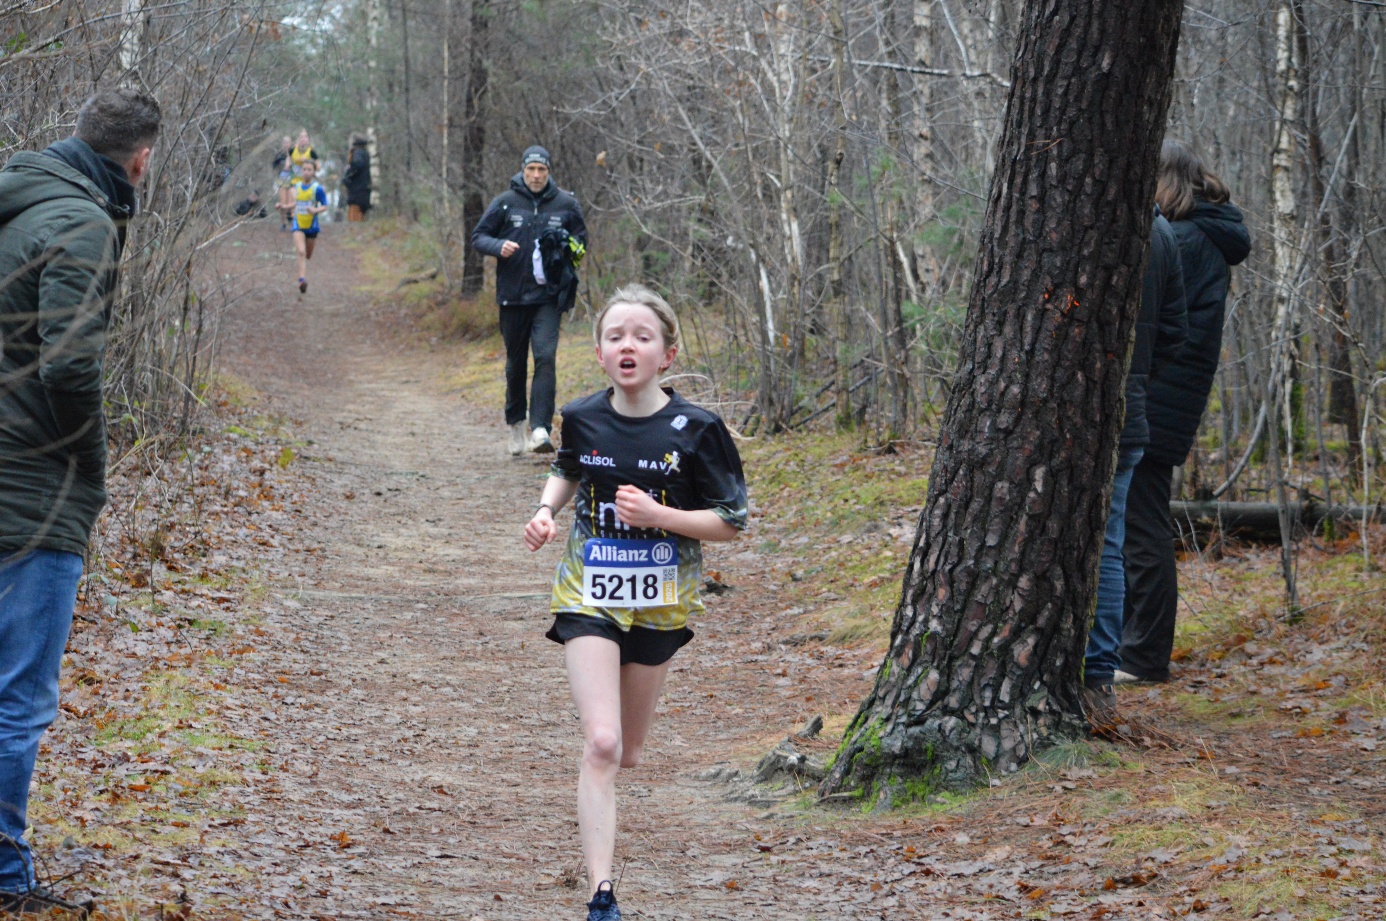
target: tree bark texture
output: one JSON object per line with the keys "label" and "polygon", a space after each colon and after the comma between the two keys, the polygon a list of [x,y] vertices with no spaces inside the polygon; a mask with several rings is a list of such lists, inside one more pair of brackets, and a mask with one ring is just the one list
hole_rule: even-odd
{"label": "tree bark texture", "polygon": [[[489,81],[489,20],[492,13],[489,0],[472,0],[470,11],[467,85],[464,105],[460,160],[462,167],[462,218],[464,239],[469,235],[483,214],[486,203],[482,186],[484,181],[483,158],[486,139],[485,107]],[[463,245],[464,259],[462,293],[466,296],[474,295],[483,289],[483,256],[469,245]]]}
{"label": "tree bark texture", "polygon": [[1045,741],[1085,732],[1079,706],[1080,676],[1123,409],[1123,389],[1148,237],[1157,157],[1165,126],[1182,9],[1180,0],[1150,0],[1135,7],[1068,0],[1027,0],[1006,113],[952,391],[886,657],[824,783],[824,793],[857,786],[884,803],[934,788],[966,786],[984,772],[1013,772]]}

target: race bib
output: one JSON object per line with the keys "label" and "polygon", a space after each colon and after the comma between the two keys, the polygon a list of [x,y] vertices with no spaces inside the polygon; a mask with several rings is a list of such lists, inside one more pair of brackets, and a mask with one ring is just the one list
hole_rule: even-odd
{"label": "race bib", "polygon": [[678,603],[678,547],[675,539],[635,540],[592,538],[585,542],[583,552],[583,588],[582,603],[587,606],[629,608],[670,606]]}

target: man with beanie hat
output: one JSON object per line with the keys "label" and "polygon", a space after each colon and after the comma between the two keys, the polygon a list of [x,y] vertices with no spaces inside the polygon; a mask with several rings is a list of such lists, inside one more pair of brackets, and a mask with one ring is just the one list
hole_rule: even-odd
{"label": "man with beanie hat", "polygon": [[[497,258],[496,291],[501,331],[506,348],[506,418],[509,454],[518,455],[528,450],[543,453],[554,451],[550,433],[555,406],[556,377],[555,362],[562,309],[553,282],[546,275],[539,240],[548,230],[563,230],[585,248],[587,233],[581,210],[573,194],[559,189],[550,178],[551,161],[547,149],[536,145],[523,151],[521,169],[510,181],[510,188],[492,201],[470,236],[475,250]],[[526,402],[527,354],[532,350],[534,361],[532,389]]]}
{"label": "man with beanie hat", "polygon": [[39,152],[18,151],[0,171],[0,387],[0,915],[39,914],[53,908],[76,909],[36,882],[29,845],[23,840],[30,784],[42,734],[58,714],[60,664],[70,630],[83,558],[93,524],[105,501],[106,440],[102,404],[102,374],[107,331],[127,224],[136,207],[136,188],[147,170],[162,118],[158,102],[135,89],[96,92],[78,111],[75,134]]}

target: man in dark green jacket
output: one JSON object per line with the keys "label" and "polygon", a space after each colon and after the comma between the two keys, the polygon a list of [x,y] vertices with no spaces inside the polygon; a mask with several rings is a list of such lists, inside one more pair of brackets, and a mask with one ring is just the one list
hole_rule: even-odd
{"label": "man in dark green jacket", "polygon": [[93,524],[105,501],[106,450],[101,388],[106,336],[126,224],[136,205],[135,188],[146,171],[162,117],[157,101],[132,89],[95,93],[80,110],[74,135],[40,152],[17,152],[0,171],[0,913],[29,913],[64,904],[37,884],[24,834],[28,792],[40,738],[57,714],[59,665],[68,638],[84,554]]}

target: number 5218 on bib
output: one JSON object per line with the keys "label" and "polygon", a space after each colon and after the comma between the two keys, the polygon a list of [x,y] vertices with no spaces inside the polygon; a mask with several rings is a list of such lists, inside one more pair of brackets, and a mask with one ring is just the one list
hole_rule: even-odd
{"label": "number 5218 on bib", "polygon": [[667,606],[677,603],[678,550],[677,541],[670,539],[648,540],[629,540],[602,538],[593,538],[585,541],[583,553],[583,604],[596,607],[634,608]]}

